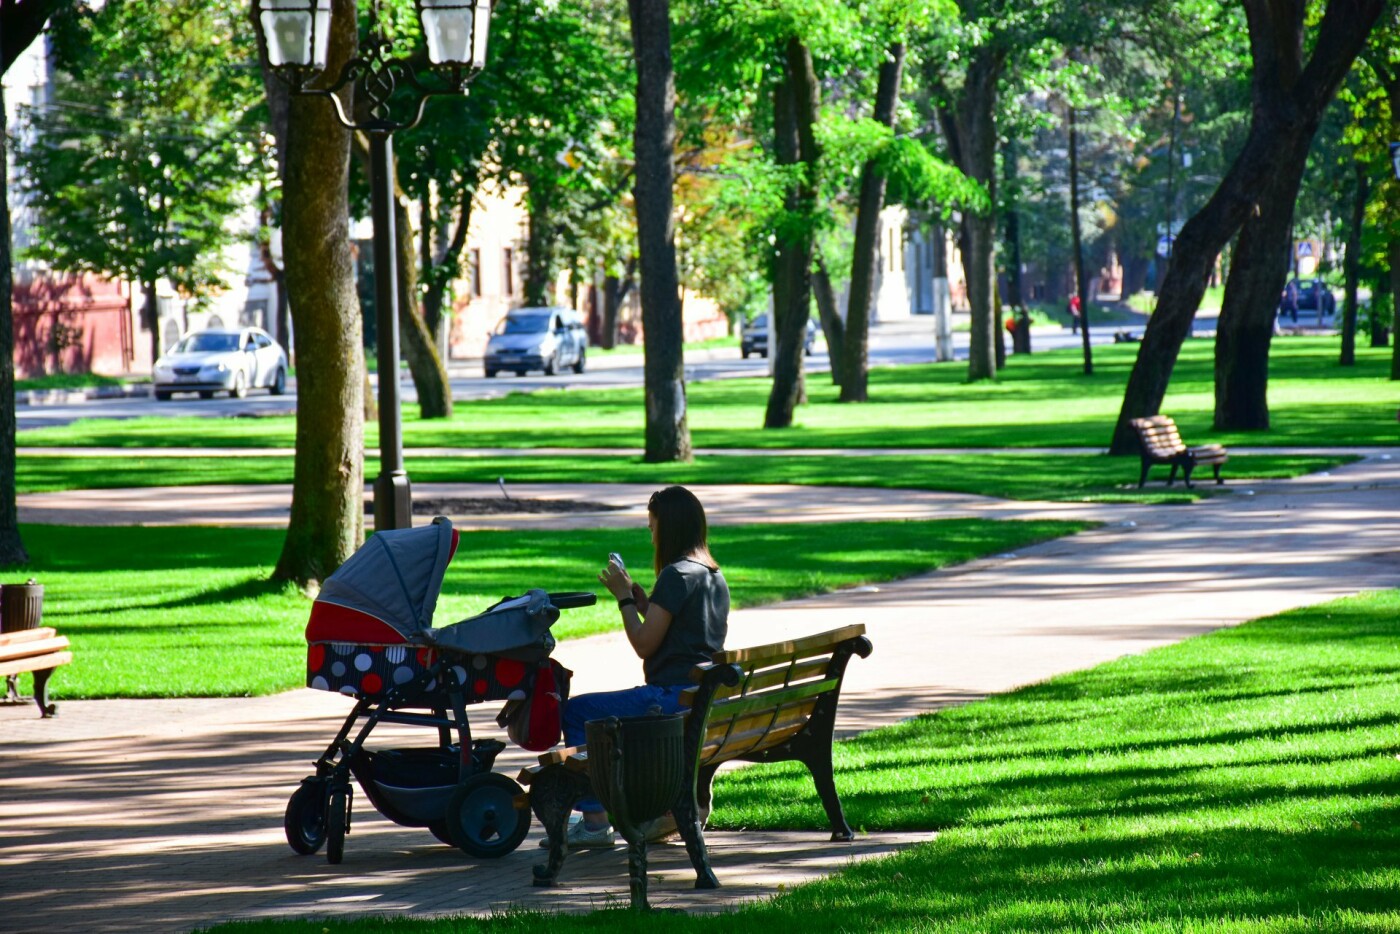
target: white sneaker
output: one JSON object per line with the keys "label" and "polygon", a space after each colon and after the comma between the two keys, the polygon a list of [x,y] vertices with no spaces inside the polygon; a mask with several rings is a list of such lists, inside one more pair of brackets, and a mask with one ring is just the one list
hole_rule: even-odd
{"label": "white sneaker", "polygon": [[[596,848],[610,848],[616,846],[616,835],[611,825],[596,829],[588,828],[583,821],[578,821],[569,828],[566,835],[567,848],[571,849]],[[547,835],[540,840],[539,847],[548,848],[550,839]]]}

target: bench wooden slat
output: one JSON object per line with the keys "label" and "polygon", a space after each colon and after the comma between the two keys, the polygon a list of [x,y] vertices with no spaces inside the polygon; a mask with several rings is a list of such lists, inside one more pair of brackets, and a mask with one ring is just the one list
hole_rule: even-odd
{"label": "bench wooden slat", "polygon": [[564,747],[548,751],[538,756],[538,761],[541,766],[555,764],[563,761],[572,756],[586,751],[586,745]]}
{"label": "bench wooden slat", "polygon": [[833,678],[775,690],[717,701],[711,705],[708,721],[712,722],[719,718],[729,719],[755,711],[767,710],[791,704],[816,695],[828,692],[839,687],[840,681]]}
{"label": "bench wooden slat", "polygon": [[6,662],[46,655],[69,647],[69,640],[61,635],[49,638],[33,640],[0,646],[0,662]]}
{"label": "bench wooden slat", "polygon": [[807,724],[807,717],[795,718],[798,722],[785,722],[770,728],[766,727],[758,728],[733,735],[721,745],[717,743],[709,744],[702,748],[700,759],[702,764],[723,762],[747,754],[751,754],[780,745],[804,729]]}
{"label": "bench wooden slat", "polygon": [[[713,696],[718,700],[732,697],[744,693],[752,693],[776,686],[793,685],[825,675],[829,666],[829,657],[783,665],[754,673],[735,686],[723,685],[717,688]],[[681,693],[680,702],[684,709],[690,709],[699,688],[689,688]]]}
{"label": "bench wooden slat", "polygon": [[36,640],[52,638],[56,633],[56,629],[49,627],[39,627],[28,630],[23,630],[0,634],[0,647]]}
{"label": "bench wooden slat", "polygon": [[865,634],[864,624],[854,624],[838,629],[795,640],[756,647],[728,651],[714,654],[711,658],[716,665],[731,664],[751,665],[771,659],[778,659],[787,656],[802,657],[819,654],[823,651],[829,653],[839,643]]}
{"label": "bench wooden slat", "polygon": [[67,651],[60,651],[45,655],[35,656],[13,661],[0,662],[0,676],[54,668],[71,663],[72,659],[72,653]]}

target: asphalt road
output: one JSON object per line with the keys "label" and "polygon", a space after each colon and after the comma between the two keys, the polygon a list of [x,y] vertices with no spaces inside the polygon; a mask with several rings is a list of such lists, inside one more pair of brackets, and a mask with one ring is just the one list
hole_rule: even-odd
{"label": "asphalt road", "polygon": [[[18,430],[66,424],[85,417],[121,419],[155,415],[222,418],[294,413],[296,409],[295,381],[290,382],[288,393],[278,398],[256,389],[242,400],[220,396],[206,401],[193,394],[176,395],[171,401],[159,402],[148,396],[26,405],[17,406]],[[506,375],[485,379],[479,361],[456,361],[448,367],[454,400],[468,400],[498,397],[511,392],[531,392],[543,389],[612,388],[641,386],[643,376],[642,354],[593,354],[583,374],[566,373],[551,377],[533,373],[524,377]],[[936,356],[932,318],[920,317],[906,321],[878,324],[872,327],[869,352],[872,367],[935,362]],[[762,376],[768,372],[768,360],[756,357],[742,360],[737,347],[689,353],[685,369],[687,382]],[[1033,332],[1032,349],[1045,350],[1079,345],[1080,337],[1067,331]],[[805,361],[809,372],[826,372],[831,364],[820,339],[813,354]],[[969,335],[964,331],[954,333],[954,356],[966,360]],[[405,373],[402,389],[404,403],[417,401],[412,382]],[[1112,342],[1113,327],[1105,327],[1094,335],[1094,344]]]}

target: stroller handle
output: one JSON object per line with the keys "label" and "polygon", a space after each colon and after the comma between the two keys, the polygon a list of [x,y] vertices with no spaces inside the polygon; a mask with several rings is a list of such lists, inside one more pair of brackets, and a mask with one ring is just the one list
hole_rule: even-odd
{"label": "stroller handle", "polygon": [[583,591],[579,592],[550,592],[548,596],[551,604],[560,609],[571,609],[595,605],[597,601],[597,596],[594,592]]}

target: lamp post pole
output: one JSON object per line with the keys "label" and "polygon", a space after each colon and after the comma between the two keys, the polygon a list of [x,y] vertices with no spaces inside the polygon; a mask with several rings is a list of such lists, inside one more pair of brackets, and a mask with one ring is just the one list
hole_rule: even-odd
{"label": "lamp post pole", "polygon": [[380,458],[380,471],[374,482],[373,504],[376,530],[408,528],[412,525],[411,486],[403,460],[400,376],[398,265],[397,235],[393,191],[395,174],[391,132],[370,132],[373,244],[375,275],[376,342],[378,375],[377,388]]}
{"label": "lamp post pole", "polygon": [[[333,80],[314,84],[326,67],[331,11],[331,0],[256,0],[255,19],[263,35],[268,67],[296,94],[327,97],[343,127],[368,135],[371,159],[371,178],[380,444],[380,472],[372,487],[376,531],[412,527],[411,487],[403,457],[399,362],[399,272],[394,196],[393,132],[417,125],[429,96],[464,94],[468,83],[485,64],[492,0],[414,0],[436,82],[426,84],[419,80],[419,62],[388,56],[389,43],[380,31],[379,0],[370,0],[369,35],[360,55],[347,62]],[[357,99],[353,113],[348,113],[337,92],[352,85]]]}

